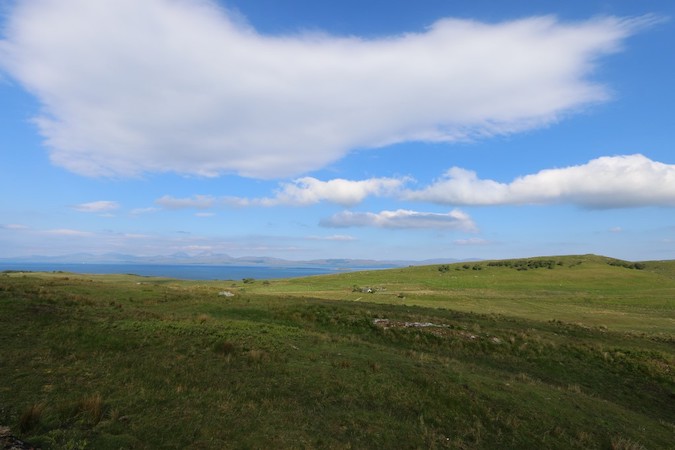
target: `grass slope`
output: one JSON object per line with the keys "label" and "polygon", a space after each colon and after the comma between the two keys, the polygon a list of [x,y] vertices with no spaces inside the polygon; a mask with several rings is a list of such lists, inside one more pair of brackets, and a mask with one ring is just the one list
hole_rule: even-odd
{"label": "grass slope", "polygon": [[671,448],[675,432],[675,339],[675,265],[671,262],[648,262],[638,268],[621,261],[588,255],[419,267],[284,280],[233,282],[193,282],[131,276],[15,273],[0,274],[0,425],[8,425],[25,439],[46,448],[94,449],[143,448],[554,448],[610,449]]}

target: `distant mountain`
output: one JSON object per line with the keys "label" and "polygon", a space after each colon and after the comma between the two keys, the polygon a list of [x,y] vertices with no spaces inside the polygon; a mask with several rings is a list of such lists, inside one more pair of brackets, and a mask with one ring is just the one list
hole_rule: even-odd
{"label": "distant mountain", "polygon": [[192,255],[180,252],[169,255],[139,256],[117,253],[94,254],[86,253],[78,253],[55,256],[34,255],[22,257],[0,258],[0,262],[15,263],[27,262],[36,263],[101,264],[125,264],[192,265],[254,266],[273,267],[321,267],[342,269],[367,268],[386,268],[403,267],[413,265],[421,265],[451,263],[463,261],[473,261],[477,259],[456,259],[452,258],[417,261],[413,260],[383,260],[361,259],[320,259],[301,261],[288,260],[270,257],[260,257],[248,256],[236,258],[226,254],[215,254],[207,253]]}

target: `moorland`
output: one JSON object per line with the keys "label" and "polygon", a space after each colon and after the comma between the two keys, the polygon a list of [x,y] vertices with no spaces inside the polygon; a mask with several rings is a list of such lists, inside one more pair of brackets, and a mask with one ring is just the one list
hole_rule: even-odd
{"label": "moorland", "polygon": [[45,449],[303,448],[612,449],[668,449],[675,440],[675,261],[628,262],[594,255],[580,255],[435,265],[277,280],[190,281],[122,275],[10,272],[0,273],[0,426],[8,426],[16,436]]}

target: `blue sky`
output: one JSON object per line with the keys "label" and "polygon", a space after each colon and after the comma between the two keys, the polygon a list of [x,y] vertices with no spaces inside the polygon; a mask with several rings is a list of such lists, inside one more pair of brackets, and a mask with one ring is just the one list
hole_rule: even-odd
{"label": "blue sky", "polygon": [[241,1],[173,0],[9,0],[0,5],[0,201],[0,255],[7,257],[115,252],[138,255],[225,253],[234,256],[270,256],[293,260],[328,258],[414,259],[443,258],[503,258],[542,255],[595,253],[632,260],[675,259],[675,21],[672,1],[353,1],[331,2],[253,0]]}

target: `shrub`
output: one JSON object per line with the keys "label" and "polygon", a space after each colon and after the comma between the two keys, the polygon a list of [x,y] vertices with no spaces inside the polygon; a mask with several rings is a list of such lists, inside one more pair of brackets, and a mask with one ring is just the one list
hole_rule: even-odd
{"label": "shrub", "polygon": [[608,265],[627,268],[629,269],[642,270],[646,267],[644,263],[631,263],[626,261],[618,260],[610,260],[606,262]]}

